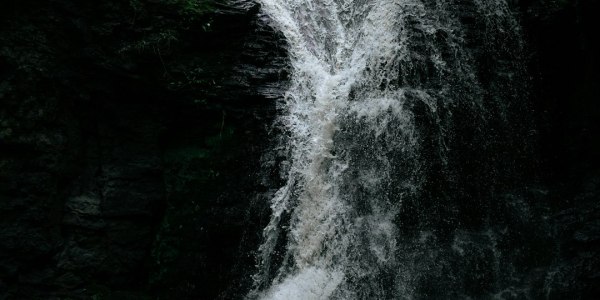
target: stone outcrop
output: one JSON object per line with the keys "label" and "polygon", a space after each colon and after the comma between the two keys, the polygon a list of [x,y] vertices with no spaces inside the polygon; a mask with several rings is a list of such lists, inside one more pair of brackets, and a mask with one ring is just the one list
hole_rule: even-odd
{"label": "stone outcrop", "polygon": [[[233,282],[240,282],[254,262],[250,253],[240,257],[239,248],[252,249],[260,236],[244,237],[248,229],[258,233],[259,215],[248,215],[249,201],[262,184],[252,175],[258,167],[261,151],[267,141],[266,131],[273,114],[275,95],[281,95],[285,76],[285,54],[276,34],[257,21],[257,5],[247,2],[215,4],[188,23],[182,21],[186,16],[167,2],[148,2],[139,12],[140,29],[129,19],[135,12],[127,3],[75,4],[68,1],[52,1],[30,9],[26,3],[3,3],[0,64],[0,299],[57,298],[126,298],[159,295],[181,298],[215,298]],[[169,42],[154,40],[154,32]]]}

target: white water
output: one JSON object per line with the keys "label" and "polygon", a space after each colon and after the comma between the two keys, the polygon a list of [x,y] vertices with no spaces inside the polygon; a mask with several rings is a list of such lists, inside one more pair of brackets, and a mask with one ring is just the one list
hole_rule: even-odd
{"label": "white water", "polygon": [[[287,184],[277,192],[271,203],[272,217],[264,232],[264,241],[259,250],[259,271],[255,276],[255,289],[249,297],[267,299],[320,299],[385,298],[391,295],[410,297],[413,275],[403,272],[404,262],[398,261],[398,214],[404,200],[419,195],[423,175],[420,143],[424,137],[416,126],[414,107],[421,107],[433,124],[440,159],[444,161],[447,114],[457,105],[468,106],[475,110],[482,110],[481,90],[477,82],[469,52],[465,47],[455,8],[448,1],[390,0],[260,0],[263,12],[270,17],[273,26],[284,34],[288,44],[292,70],[291,85],[280,106],[281,115],[278,121],[284,132],[280,146],[286,149]],[[477,0],[477,8],[494,12],[506,8],[504,2]]]}

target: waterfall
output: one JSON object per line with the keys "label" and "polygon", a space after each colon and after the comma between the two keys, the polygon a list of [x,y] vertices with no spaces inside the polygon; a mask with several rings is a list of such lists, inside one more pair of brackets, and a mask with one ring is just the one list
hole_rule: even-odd
{"label": "waterfall", "polygon": [[[470,124],[475,132],[488,126],[490,118],[502,119],[509,113],[504,96],[489,96],[489,85],[482,83],[474,47],[467,42],[467,25],[471,22],[485,29],[483,43],[493,46],[499,40],[493,34],[519,35],[518,25],[504,0],[451,1],[447,0],[258,0],[273,27],[282,33],[288,44],[291,68],[290,86],[279,106],[277,125],[281,130],[278,147],[287,158],[280,166],[286,182],[271,200],[272,217],[264,230],[264,240],[258,251],[258,270],[254,277],[255,287],[248,297],[264,299],[353,299],[410,298],[414,296],[417,283],[427,271],[419,260],[441,260],[440,253],[422,250],[424,244],[433,239],[433,217],[422,214],[412,216],[419,228],[410,234],[405,227],[407,206],[438,207],[424,202],[432,175],[452,174],[453,164],[451,157],[453,142],[462,139],[456,131],[457,116],[472,118],[461,122]],[[451,248],[459,255],[466,241],[455,235]],[[476,16],[472,22],[464,16],[466,9],[469,16]]]}

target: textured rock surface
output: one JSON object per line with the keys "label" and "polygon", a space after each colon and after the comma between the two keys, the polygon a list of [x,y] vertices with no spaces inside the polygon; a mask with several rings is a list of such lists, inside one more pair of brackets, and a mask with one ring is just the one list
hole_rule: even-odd
{"label": "textured rock surface", "polygon": [[248,228],[260,231],[246,208],[261,184],[251,175],[256,168],[273,108],[273,99],[262,95],[281,95],[280,79],[285,77],[285,58],[275,34],[256,22],[257,6],[242,2],[216,5],[189,16],[182,1],[128,3],[77,4],[66,1],[51,1],[45,4],[9,2],[3,4],[0,63],[0,299],[71,297],[127,298],[154,295],[182,298],[214,298],[233,282],[237,282],[246,268],[254,263],[252,256],[238,257],[240,245],[251,248],[258,236],[242,238]]}
{"label": "textured rock surface", "polygon": [[537,253],[548,253],[551,248],[553,254],[545,276],[535,288],[540,291],[539,297],[588,299],[596,298],[600,293],[599,260],[600,242],[598,238],[599,202],[600,159],[597,154],[600,150],[600,122],[599,87],[598,32],[597,1],[520,1],[523,17],[523,22],[531,53],[530,68],[533,81],[532,96],[539,137],[540,169],[541,179],[547,190],[536,202],[550,203],[546,223],[552,226],[551,246],[546,247]]}

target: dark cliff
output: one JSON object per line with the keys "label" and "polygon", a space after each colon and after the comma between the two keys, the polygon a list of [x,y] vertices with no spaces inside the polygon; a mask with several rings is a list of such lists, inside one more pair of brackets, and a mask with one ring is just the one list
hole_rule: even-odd
{"label": "dark cliff", "polygon": [[[254,176],[274,108],[274,100],[263,95],[280,95],[280,80],[285,77],[285,54],[274,33],[256,21],[257,5],[242,2],[228,4],[188,1],[112,1],[93,3],[58,1],[11,1],[0,3],[0,124],[0,299],[51,298],[127,298],[154,295],[182,298],[214,298],[240,279],[254,263],[251,253],[260,235],[244,236],[247,229],[257,234],[260,215],[247,211],[254,194],[264,188]],[[241,245],[250,249],[241,257]],[[234,287],[227,294],[242,292]]]}
{"label": "dark cliff", "polygon": [[530,49],[530,73],[532,80],[532,101],[539,139],[539,171],[542,184],[547,191],[540,200],[550,204],[548,221],[552,228],[552,247],[554,254],[550,268],[553,275],[545,278],[545,284],[548,288],[546,296],[552,299],[596,299],[600,293],[600,201],[600,130],[599,47],[599,20],[597,16],[599,10],[598,1],[520,1],[523,14],[523,23]]}
{"label": "dark cliff", "polygon": [[[79,2],[66,0],[38,1],[10,1],[0,3],[0,299],[129,299],[144,298],[189,299],[238,298],[248,290],[257,247],[268,210],[260,194],[268,194],[272,186],[264,181],[276,176],[260,169],[261,156],[269,140],[276,99],[285,89],[287,61],[283,39],[260,20],[258,6],[250,1],[229,2],[176,0]],[[538,138],[536,172],[539,178],[531,182],[535,201],[551,202],[552,249],[557,255],[549,259],[547,265],[558,273],[550,298],[572,297],[589,299],[599,290],[600,206],[600,110],[598,90],[598,4],[593,1],[532,1],[515,1],[521,15],[527,47],[532,103]]]}

